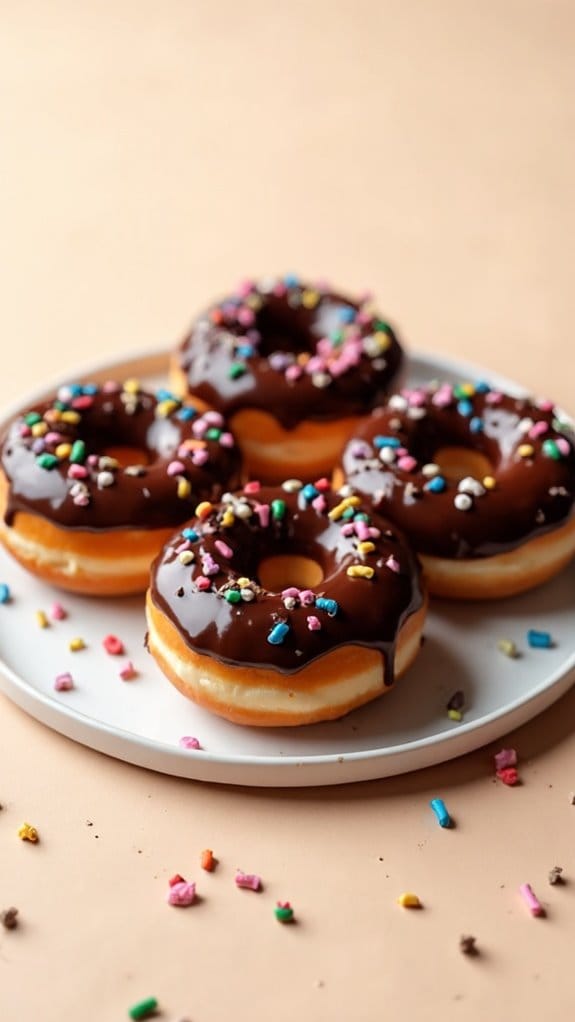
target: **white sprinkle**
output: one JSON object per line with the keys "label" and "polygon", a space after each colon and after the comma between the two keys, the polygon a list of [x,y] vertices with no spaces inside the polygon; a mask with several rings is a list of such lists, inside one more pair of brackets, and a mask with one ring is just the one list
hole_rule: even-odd
{"label": "white sprinkle", "polygon": [[382,347],[379,341],[372,335],[368,335],[363,340],[362,344],[363,350],[368,357],[375,358],[380,355]]}
{"label": "white sprinkle", "polygon": [[115,479],[113,473],[109,471],[102,471],[98,473],[97,480],[97,484],[99,489],[106,488],[114,484]]}
{"label": "white sprinkle", "polygon": [[384,358],[374,358],[372,361],[372,368],[377,371],[383,371],[387,366],[387,360]]}
{"label": "white sprinkle", "polygon": [[332,378],[329,374],[321,372],[317,372],[312,374],[311,379],[312,383],[315,387],[320,389],[324,389],[330,385],[332,381]]}
{"label": "white sprinkle", "polygon": [[295,608],[297,604],[297,600],[293,597],[286,597],[283,601],[284,606],[287,610],[291,610]]}
{"label": "white sprinkle", "polygon": [[118,469],[119,465],[117,459],[107,456],[101,456],[98,461],[98,467],[101,471]]}
{"label": "white sprinkle", "polygon": [[294,493],[299,491],[303,486],[303,482],[298,479],[287,479],[282,484],[282,489],[289,493]]}
{"label": "white sprinkle", "polygon": [[344,484],[338,491],[338,495],[344,498],[351,497],[354,493],[352,486],[348,484]]}
{"label": "white sprinkle", "polygon": [[184,565],[190,564],[194,561],[195,557],[194,553],[190,550],[185,550],[187,551],[182,551],[179,555],[179,561]]}
{"label": "white sprinkle", "polygon": [[404,411],[407,409],[408,405],[407,399],[402,396],[397,394],[391,396],[388,402],[388,407],[394,410],[399,411]]}
{"label": "white sprinkle", "polygon": [[534,424],[533,419],[527,417],[520,420],[517,429],[522,434],[527,434]]}
{"label": "white sprinkle", "polygon": [[242,601],[246,602],[250,602],[254,600],[255,594],[252,589],[247,587],[243,587],[240,591]]}
{"label": "white sprinkle", "polygon": [[239,501],[234,507],[234,513],[238,518],[243,519],[247,519],[251,517],[253,512],[250,506],[246,502]]}
{"label": "white sprinkle", "polygon": [[389,420],[389,428],[394,431],[400,430],[402,424],[399,418],[395,417]]}
{"label": "white sprinkle", "polygon": [[394,447],[382,447],[379,452],[379,459],[385,464],[391,465],[395,462],[396,458],[396,453]]}
{"label": "white sprinkle", "polygon": [[454,504],[457,509],[462,511],[466,511],[472,508],[473,502],[472,497],[465,493],[458,493],[454,499]]}
{"label": "white sprinkle", "polygon": [[486,491],[484,486],[476,479],[472,477],[465,477],[458,483],[458,492],[466,494],[470,494],[477,497],[484,495]]}
{"label": "white sprinkle", "polygon": [[422,467],[421,471],[423,475],[427,478],[432,478],[436,476],[440,471],[440,467],[435,463],[427,463]]}
{"label": "white sprinkle", "polygon": [[146,470],[145,466],[141,465],[130,465],[125,467],[124,472],[125,475],[136,477],[140,477],[146,474]]}
{"label": "white sprinkle", "polygon": [[420,420],[424,418],[427,414],[426,409],[421,407],[413,406],[408,409],[407,414],[408,418],[415,420]]}

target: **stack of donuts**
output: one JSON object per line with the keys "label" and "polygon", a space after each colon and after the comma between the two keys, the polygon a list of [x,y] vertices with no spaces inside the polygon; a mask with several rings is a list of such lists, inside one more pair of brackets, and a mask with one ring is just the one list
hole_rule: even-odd
{"label": "stack of donuts", "polygon": [[9,425],[0,444],[0,539],[24,567],[51,583],[81,593],[110,596],[147,591],[148,648],[164,673],[187,698],[235,722],[258,726],[297,725],[336,718],[388,691],[415,659],[421,643],[428,598],[487,599],[514,595],[550,579],[575,555],[575,444],[572,431],[550,402],[507,394],[483,381],[434,381],[415,388],[405,386],[405,354],[392,326],[373,309],[369,295],[356,300],[291,276],[241,284],[236,292],[206,309],[171,356],[169,388],[151,394],[135,380],[69,384],[37,406],[24,410]]}

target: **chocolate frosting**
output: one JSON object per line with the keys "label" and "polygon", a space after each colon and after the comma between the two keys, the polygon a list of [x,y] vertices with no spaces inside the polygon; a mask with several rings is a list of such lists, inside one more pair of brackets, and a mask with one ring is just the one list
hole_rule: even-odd
{"label": "chocolate frosting", "polygon": [[[285,486],[264,488],[227,496],[202,520],[194,518],[170,540],[152,566],[151,597],[155,605],[168,617],[190,649],[233,665],[264,667],[286,674],[295,673],[337,647],[355,643],[381,651],[387,666],[386,681],[392,680],[396,636],[404,620],[422,606],[419,565],[399,532],[379,517],[366,512],[355,497],[348,504],[323,481],[289,493]],[[259,585],[258,566],[265,557],[284,554],[310,557],[321,566],[324,578],[320,584],[308,590],[290,587],[281,593],[268,592]],[[349,577],[349,569],[363,569],[373,577]]]}
{"label": "chocolate frosting", "polygon": [[[199,500],[218,498],[227,487],[238,483],[240,454],[219,412],[198,413],[190,403],[183,403],[164,391],[155,396],[142,390],[132,380],[123,385],[111,381],[101,387],[88,384],[60,388],[56,397],[22,413],[10,424],[0,446],[0,463],[9,485],[5,521],[10,527],[17,512],[24,511],[42,516],[60,528],[92,531],[141,528],[146,529],[174,527],[187,519]],[[143,464],[122,466],[105,451],[128,446],[142,455]]]}
{"label": "chocolate frosting", "polygon": [[189,391],[230,417],[242,409],[258,409],[272,415],[288,430],[304,420],[327,421],[365,414],[379,403],[396,380],[403,361],[402,349],[392,328],[372,311],[367,300],[353,301],[324,287],[313,287],[289,276],[284,279],[244,284],[238,292],[213,306],[195,322],[176,355],[178,365],[186,375]]}
{"label": "chocolate frosting", "polygon": [[[487,557],[514,549],[527,540],[560,525],[570,517],[575,500],[575,449],[567,427],[559,421],[551,402],[512,397],[481,384],[453,386],[445,384],[401,392],[373,414],[348,442],[342,456],[342,469],[349,484],[378,511],[402,527],[418,552],[445,558]],[[450,446],[468,447],[486,456],[494,468],[487,480],[469,477],[458,482],[445,479],[433,460],[438,449]]]}

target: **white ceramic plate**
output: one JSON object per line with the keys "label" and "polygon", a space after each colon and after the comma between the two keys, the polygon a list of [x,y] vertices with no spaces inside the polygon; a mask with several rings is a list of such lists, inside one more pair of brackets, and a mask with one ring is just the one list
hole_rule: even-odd
{"label": "white ceramic plate", "polygon": [[[14,599],[0,608],[0,684],[7,695],[31,715],[76,741],[123,760],[166,773],[201,780],[256,786],[298,786],[332,784],[377,778],[421,768],[470,751],[497,738],[535,716],[561,696],[575,682],[575,563],[545,586],[521,597],[483,605],[434,603],[425,628],[426,641],[414,666],[390,694],[336,722],[303,728],[265,730],[237,727],[192,705],[164,679],[143,646],[145,623],[142,598],[94,600],[60,593],[27,574],[3,552],[0,556],[0,580],[9,583]],[[413,357],[408,378],[412,384],[431,378],[484,379],[514,392],[521,388],[487,371],[439,358]],[[167,359],[163,352],[77,373],[76,379],[122,378],[134,375],[143,381],[161,382]],[[41,630],[34,617],[39,609],[48,612],[56,599],[68,610],[68,617]],[[447,719],[446,704],[456,688],[465,691],[465,717],[460,724]],[[555,643],[552,649],[528,649],[525,635],[530,627],[550,631]],[[107,655],[101,643],[107,633],[119,635],[126,648],[126,658]],[[70,670],[76,682],[73,691],[58,693],[54,690],[55,675]],[[523,655],[509,660],[496,649],[499,638],[513,639]],[[118,673],[128,656],[138,671],[137,679],[122,682]],[[201,740],[201,752],[180,749],[179,738],[190,734]],[[82,636],[87,648],[72,654],[68,648],[70,638]],[[47,392],[19,401],[18,408],[32,404]]]}

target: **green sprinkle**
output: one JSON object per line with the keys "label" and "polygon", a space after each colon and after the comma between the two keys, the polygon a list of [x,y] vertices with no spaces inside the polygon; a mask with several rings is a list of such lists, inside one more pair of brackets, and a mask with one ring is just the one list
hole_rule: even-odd
{"label": "green sprinkle", "polygon": [[370,520],[369,515],[364,512],[356,512],[354,515],[354,521],[363,521],[369,524]]}
{"label": "green sprinkle", "polygon": [[51,470],[56,467],[59,463],[60,459],[55,455],[48,453],[41,453],[36,459],[37,464],[42,468],[47,470]]}
{"label": "green sprinkle", "polygon": [[137,1003],[130,1008],[128,1013],[130,1018],[134,1020],[143,1019],[155,1012],[158,1007],[158,1003],[157,999],[153,997],[149,997]]}
{"label": "green sprinkle", "polygon": [[228,374],[229,378],[233,380],[237,379],[245,374],[247,370],[246,365],[240,362],[235,362],[230,365]]}
{"label": "green sprinkle", "polygon": [[205,438],[209,440],[219,440],[222,433],[222,430],[216,427],[212,427],[207,430],[205,434]]}
{"label": "green sprinkle", "polygon": [[275,915],[278,920],[284,923],[292,921],[294,917],[294,913],[293,908],[288,904],[283,905],[277,905],[274,910]]}
{"label": "green sprinkle", "polygon": [[84,441],[80,440],[77,440],[73,443],[69,459],[71,463],[77,464],[81,464],[84,462],[86,455],[86,447]]}
{"label": "green sprinkle", "polygon": [[64,411],[69,409],[69,405],[65,402],[58,400],[56,400],[53,405],[54,408],[59,411]]}
{"label": "green sprinkle", "polygon": [[355,511],[353,507],[349,507],[345,509],[342,515],[342,519],[347,520],[354,519],[355,515]]}
{"label": "green sprinkle", "polygon": [[272,518],[280,522],[284,518],[286,509],[286,502],[280,499],[276,499],[271,502]]}
{"label": "green sprinkle", "polygon": [[225,592],[224,596],[227,601],[231,604],[238,604],[241,600],[241,594],[239,590],[235,589],[230,589]]}
{"label": "green sprinkle", "polygon": [[28,426],[32,426],[42,421],[42,417],[39,413],[35,412],[31,412],[24,416],[24,421]]}
{"label": "green sprinkle", "polygon": [[339,346],[343,342],[344,338],[344,334],[342,330],[334,330],[330,332],[330,339],[333,346]]}
{"label": "green sprinkle", "polygon": [[554,440],[548,439],[543,442],[542,446],[542,450],[544,454],[553,460],[561,460],[562,456],[556,443]]}
{"label": "green sprinkle", "polygon": [[392,331],[388,323],[380,319],[376,319],[374,322],[374,331],[379,332],[379,331],[389,333]]}

